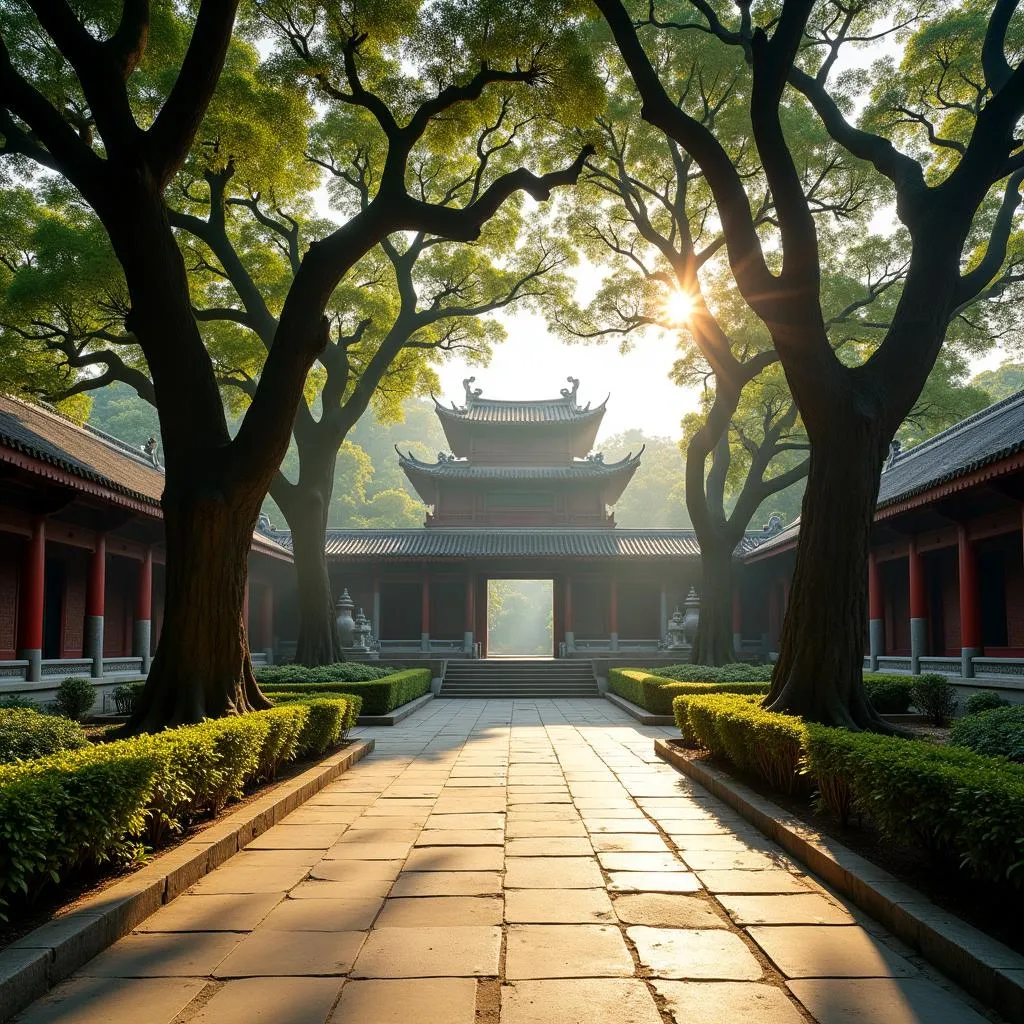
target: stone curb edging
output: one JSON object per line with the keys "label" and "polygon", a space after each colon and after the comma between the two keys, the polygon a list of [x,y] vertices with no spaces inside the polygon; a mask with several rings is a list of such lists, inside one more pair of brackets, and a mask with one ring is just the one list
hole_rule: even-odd
{"label": "stone curb edging", "polygon": [[401,722],[434,698],[434,693],[426,693],[384,715],[360,715],[357,719],[356,726],[393,726]]}
{"label": "stone curb edging", "polygon": [[0,951],[0,1022],[6,1021],[195,883],[340,776],[374,749],[374,739],[358,739],[234,812],[210,824],[190,840],[168,851],[150,864],[85,901],[75,911],[44,924]]}
{"label": "stone curb edging", "polygon": [[688,759],[666,740],[654,740],[656,754],[711,792],[826,882],[891,931],[964,988],[1016,1024],[1024,1024],[1024,957],[938,906],[888,872],[812,828],[746,786],[709,765]]}
{"label": "stone curb edging", "polygon": [[609,690],[604,693],[604,697],[616,706],[628,714],[641,724],[653,726],[671,726],[675,724],[674,717],[669,715],[660,715],[650,712]]}

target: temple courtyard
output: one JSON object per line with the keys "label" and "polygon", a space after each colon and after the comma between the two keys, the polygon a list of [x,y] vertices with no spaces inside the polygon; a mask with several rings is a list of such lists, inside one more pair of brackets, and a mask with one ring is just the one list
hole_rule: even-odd
{"label": "temple courtyard", "polygon": [[653,738],[677,735],[675,729],[642,727],[604,700],[437,700],[395,727],[359,730],[377,741],[375,752],[23,1013],[19,1024],[250,1024],[408,1024],[709,1024],[772,1020],[772,1024],[928,1021],[949,1024],[996,1020],[885,931],[837,898],[731,810],[654,756]]}

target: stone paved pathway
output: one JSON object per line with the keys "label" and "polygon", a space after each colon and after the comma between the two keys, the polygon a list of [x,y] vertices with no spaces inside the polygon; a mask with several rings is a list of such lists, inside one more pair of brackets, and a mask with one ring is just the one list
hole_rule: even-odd
{"label": "stone paved pathway", "polygon": [[436,701],[395,728],[367,730],[377,741],[376,752],[24,1013],[19,1024],[488,1024],[743,1024],[747,1022],[847,1024],[971,1024],[989,1019],[879,927],[848,910],[734,813],[654,757],[652,738],[672,730],[640,727],[606,701]]}

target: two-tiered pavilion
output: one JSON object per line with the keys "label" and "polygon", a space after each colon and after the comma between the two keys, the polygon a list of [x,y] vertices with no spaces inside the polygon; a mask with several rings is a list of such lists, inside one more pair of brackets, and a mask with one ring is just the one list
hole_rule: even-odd
{"label": "two-tiered pavilion", "polygon": [[554,653],[566,655],[657,649],[673,609],[699,580],[699,549],[692,531],[621,529],[610,512],[639,466],[642,450],[612,463],[592,451],[607,403],[581,405],[578,400],[579,381],[572,377],[558,398],[525,401],[486,399],[468,378],[463,405],[434,403],[450,449],[430,463],[399,452],[400,465],[430,510],[422,530],[329,530],[327,548],[335,590],[346,587],[370,617],[383,652],[413,651],[486,656],[488,579],[551,579],[553,586]]}

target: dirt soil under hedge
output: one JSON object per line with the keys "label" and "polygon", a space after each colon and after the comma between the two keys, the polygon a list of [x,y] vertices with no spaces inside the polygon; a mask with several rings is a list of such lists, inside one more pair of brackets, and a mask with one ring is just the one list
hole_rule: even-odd
{"label": "dirt soil under hedge", "polygon": [[866,822],[854,819],[845,827],[826,813],[816,811],[810,800],[773,791],[761,778],[739,774],[731,763],[691,750],[674,741],[675,748],[690,760],[705,761],[724,774],[749,787],[816,830],[836,840],[924,894],[936,904],[1024,955],[1024,930],[1019,926],[1024,917],[1024,890],[978,881],[958,869],[956,865],[935,863],[924,849],[895,846]]}
{"label": "dirt soil under hedge", "polygon": [[[151,853],[144,863],[125,869],[112,869],[108,866],[100,866],[86,872],[81,872],[55,885],[47,885],[31,905],[17,904],[7,908],[8,921],[0,920],[0,950],[49,921],[63,916],[77,909],[87,900],[128,877],[141,868],[158,861],[183,843],[200,838],[204,830],[220,821],[225,814],[233,813],[258,798],[262,798],[290,779],[310,769],[320,758],[292,762],[282,767],[274,781],[247,790],[241,799],[228,804],[219,817],[199,822],[187,829],[172,842]],[[333,755],[356,741],[349,739],[323,756]]]}

